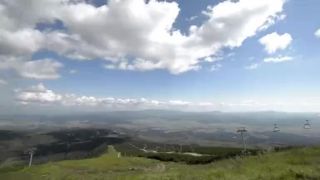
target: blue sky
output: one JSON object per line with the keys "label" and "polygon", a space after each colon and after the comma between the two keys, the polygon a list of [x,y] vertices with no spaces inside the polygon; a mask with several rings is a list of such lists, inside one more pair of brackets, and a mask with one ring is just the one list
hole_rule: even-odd
{"label": "blue sky", "polygon": [[[156,108],[163,109],[194,110],[251,111],[267,110],[290,111],[320,111],[320,63],[319,58],[320,34],[318,38],[316,32],[320,27],[320,19],[318,15],[319,1],[315,0],[298,1],[290,0],[281,2],[276,0],[260,4],[251,0],[229,1],[198,1],[194,0],[169,2],[152,1],[147,4],[139,6],[132,5],[125,0],[118,2],[113,6],[103,1],[92,1],[80,2],[62,7],[48,0],[48,2],[36,4],[32,8],[40,13],[26,13],[31,16],[22,19],[4,11],[0,13],[12,23],[2,23],[0,30],[13,37],[0,39],[0,63],[1,96],[5,100],[1,103],[4,110],[15,106],[20,110],[37,111],[40,107],[53,109],[57,111],[64,105],[74,109],[89,109],[98,107],[103,110],[142,109]],[[95,13],[102,7],[113,8],[116,13],[118,7],[123,7],[122,10],[139,11],[150,15],[151,22],[137,14],[124,18],[124,13],[116,17],[123,18],[110,20],[115,13],[105,14],[101,13],[93,16],[92,24],[87,17],[76,17],[79,10]],[[36,39],[34,43],[20,44],[31,49],[19,48],[20,41],[17,32],[30,31],[27,37]],[[8,9],[15,7],[15,11],[19,11],[19,0],[11,4],[5,1],[2,5]],[[66,15],[45,14],[38,9],[51,8]],[[229,5],[240,9],[237,16],[228,12]],[[220,32],[217,28],[220,21],[230,28]],[[57,32],[65,36],[62,44],[57,43]],[[252,24],[246,24],[247,20],[240,23],[238,17],[253,19]],[[267,43],[262,43],[260,39],[272,33],[276,38],[267,37]],[[145,50],[157,43],[156,52]],[[147,35],[153,29],[160,38]],[[255,8],[267,9],[263,16]],[[243,5],[252,4],[253,13]],[[194,34],[189,30],[192,25],[197,26]],[[27,22],[22,25],[15,25],[22,21]],[[168,17],[158,18],[166,13]],[[224,5],[221,12],[217,8]],[[272,19],[273,23],[269,23],[267,19]],[[188,47],[184,42],[191,42]],[[204,61],[207,56],[211,61]],[[106,102],[105,98],[114,99]],[[145,40],[144,35],[151,38]],[[169,23],[170,29],[164,24]],[[174,35],[178,30],[180,35]],[[128,106],[122,101],[129,102]],[[32,65],[32,61],[39,61]],[[201,41],[195,41],[198,37]],[[182,54],[177,53],[181,50]],[[70,98],[71,93],[74,97]]]}

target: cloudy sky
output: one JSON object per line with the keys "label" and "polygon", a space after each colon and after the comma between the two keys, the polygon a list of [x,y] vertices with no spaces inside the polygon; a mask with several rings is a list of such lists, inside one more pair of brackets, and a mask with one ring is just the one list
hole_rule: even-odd
{"label": "cloudy sky", "polygon": [[320,111],[320,21],[319,14],[320,0],[270,0],[266,1],[254,0],[181,0],[174,1],[140,0],[0,0],[0,113],[28,113],[78,111],[94,111],[160,109],[203,111],[219,110],[224,111],[258,111],[265,110],[288,111]]}

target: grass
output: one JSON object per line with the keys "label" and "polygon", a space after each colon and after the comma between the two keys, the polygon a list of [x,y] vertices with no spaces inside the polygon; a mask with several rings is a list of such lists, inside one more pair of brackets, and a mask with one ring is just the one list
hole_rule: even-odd
{"label": "grass", "polygon": [[[123,154],[127,156],[141,157],[153,159],[168,162],[168,161],[175,162],[191,164],[206,164],[223,159],[229,158],[237,156],[242,153],[242,148],[228,147],[209,147],[194,145],[181,145],[183,146],[176,145],[162,144],[151,142],[128,141],[130,142],[121,143],[114,145],[115,149]],[[247,149],[248,153],[253,154],[257,154],[263,150],[259,149]],[[141,147],[147,147],[146,150],[157,150],[159,153],[147,152],[143,152]],[[186,154],[182,153],[195,153],[203,155],[201,156],[193,156]]]}
{"label": "grass", "polygon": [[107,153],[97,158],[78,160],[72,160],[48,163],[41,165],[35,165],[30,168],[14,169],[15,168],[0,169],[0,179],[8,180],[12,179],[17,180],[21,179],[25,180],[30,179],[58,179],[73,179],[77,180],[86,179],[135,180],[147,180],[151,179],[162,180],[173,180],[177,179],[189,180],[228,179],[235,180],[266,179],[270,180],[277,179],[320,179],[320,148],[305,148],[293,149],[281,152],[277,152],[242,158],[235,158],[218,161],[207,165],[191,165],[175,163],[166,163],[150,159],[135,157],[122,157],[118,158],[118,154],[112,146],[110,146]]}

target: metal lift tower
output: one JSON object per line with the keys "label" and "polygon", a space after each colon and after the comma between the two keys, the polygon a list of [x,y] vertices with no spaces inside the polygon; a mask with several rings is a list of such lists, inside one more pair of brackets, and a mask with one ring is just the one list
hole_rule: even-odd
{"label": "metal lift tower", "polygon": [[246,152],[246,144],[244,136],[244,133],[248,132],[247,131],[245,127],[241,127],[237,129],[237,133],[240,133],[242,139],[243,147],[243,152]]}

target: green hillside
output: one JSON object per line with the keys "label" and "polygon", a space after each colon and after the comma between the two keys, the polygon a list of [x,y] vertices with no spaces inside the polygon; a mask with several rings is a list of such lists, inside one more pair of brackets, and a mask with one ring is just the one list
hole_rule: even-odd
{"label": "green hillside", "polygon": [[25,180],[30,179],[73,179],[77,180],[82,179],[115,179],[119,180],[146,179],[172,180],[176,179],[191,180],[201,179],[205,180],[210,179],[236,179],[234,180],[244,179],[320,179],[320,148],[307,148],[293,149],[281,152],[268,153],[263,155],[253,156],[242,158],[238,158],[228,159],[205,165],[192,165],[162,162],[145,158],[131,157],[122,157],[118,158],[118,153],[110,146],[107,153],[97,158],[78,160],[72,160],[48,163],[41,165],[36,165],[29,168],[6,168],[0,169],[0,178],[5,180],[10,179],[17,180],[21,179]]}

